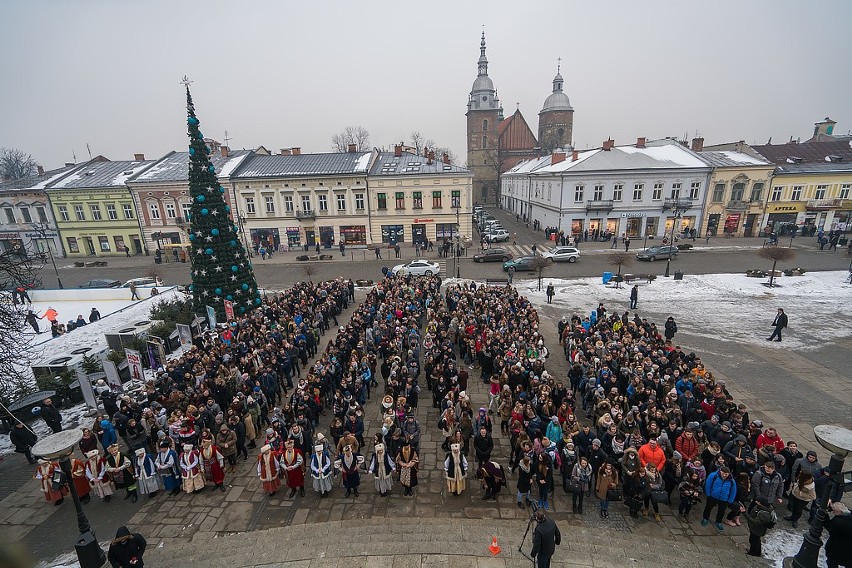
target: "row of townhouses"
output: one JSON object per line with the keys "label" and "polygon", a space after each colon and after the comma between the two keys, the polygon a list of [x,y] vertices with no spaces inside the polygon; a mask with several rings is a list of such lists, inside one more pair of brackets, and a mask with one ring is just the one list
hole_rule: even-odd
{"label": "row of townhouses", "polygon": [[[446,155],[437,156],[430,150],[419,156],[398,146],[392,151],[357,152],[353,145],[344,153],[301,154],[300,148],[288,148],[275,155],[263,148],[235,151],[211,142],[214,151],[211,158],[242,233],[246,245],[256,250],[260,245],[280,250],[319,245],[327,248],[344,243],[348,246],[366,246],[381,243],[416,243],[472,236],[472,175],[467,169],[451,164]],[[188,246],[190,197],[188,179],[188,152],[172,152],[157,160],[148,160],[140,153],[131,161],[111,161],[100,156],[84,164],[72,165],[0,185],[0,249],[25,254],[48,252],[69,257],[151,254],[158,249],[169,251]]]}
{"label": "row of townhouses", "polygon": [[702,138],[693,139],[691,147],[682,142],[669,139],[649,141],[639,137],[634,145],[617,145],[610,139],[594,150],[565,152],[556,151],[547,156],[522,162],[501,175],[501,206],[519,216],[575,235],[608,233],[633,237],[661,237],[672,231],[694,230],[701,235],[757,236],[766,231],[787,232],[795,225],[798,230],[816,228],[852,230],[852,149],[848,140],[814,141],[774,145],[750,146],[742,142],[704,148]]}

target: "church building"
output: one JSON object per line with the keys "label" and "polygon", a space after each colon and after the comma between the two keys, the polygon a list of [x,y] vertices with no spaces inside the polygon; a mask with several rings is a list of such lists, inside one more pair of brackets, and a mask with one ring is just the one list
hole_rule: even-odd
{"label": "church building", "polygon": [[539,115],[538,140],[519,109],[509,117],[504,117],[502,107],[492,80],[489,76],[485,37],[483,32],[480,45],[480,56],[477,64],[478,72],[470,93],[467,108],[467,165],[473,174],[473,197],[478,202],[495,204],[500,202],[500,175],[523,161],[536,158],[557,148],[570,148],[572,144],[573,124],[573,110],[568,97],[563,91],[563,79],[558,68],[553,83],[553,91],[546,99]]}

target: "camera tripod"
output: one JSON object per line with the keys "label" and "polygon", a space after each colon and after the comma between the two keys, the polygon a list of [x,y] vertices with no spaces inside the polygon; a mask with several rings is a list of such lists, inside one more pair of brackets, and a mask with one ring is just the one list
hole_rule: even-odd
{"label": "camera tripod", "polygon": [[532,512],[528,521],[526,529],[518,548],[518,552],[524,557],[528,559],[532,564],[535,568],[535,559],[523,551],[523,547],[526,539],[535,520],[535,514],[538,509],[538,504],[534,501],[530,500],[528,501],[532,508]]}

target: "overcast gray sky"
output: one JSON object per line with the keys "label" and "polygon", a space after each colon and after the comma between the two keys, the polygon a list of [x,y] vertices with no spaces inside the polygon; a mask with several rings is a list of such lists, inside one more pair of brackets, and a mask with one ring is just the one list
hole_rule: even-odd
{"label": "overcast gray sky", "polygon": [[557,57],[562,57],[566,91],[575,109],[574,135],[576,148],[596,147],[610,135],[618,143],[699,132],[709,143],[742,140],[763,143],[810,137],[813,123],[828,115],[838,122],[837,132],[852,130],[850,55],[852,43],[844,33],[852,21],[852,2],[844,0],[811,2],[781,0],[680,2],[649,1],[561,2],[488,1],[376,2],[117,0],[3,0],[0,36],[0,146],[21,147],[50,169],[72,159],[87,159],[86,145],[111,159],[130,159],[135,151],[152,158],[186,146],[184,95],[179,80],[186,73],[193,81],[193,94],[204,134],[221,140],[228,129],[233,148],[302,146],[303,152],[329,152],[331,136],[349,124],[369,128],[372,145],[389,146],[417,130],[452,149],[464,161],[466,101],[476,73],[481,25],[486,25],[489,69],[508,117],[519,106],[535,133],[537,115],[552,86]]}

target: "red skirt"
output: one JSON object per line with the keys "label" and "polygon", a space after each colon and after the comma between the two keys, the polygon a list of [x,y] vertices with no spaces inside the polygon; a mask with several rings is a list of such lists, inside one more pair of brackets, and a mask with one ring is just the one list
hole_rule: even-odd
{"label": "red skirt", "polygon": [[278,491],[281,484],[280,480],[276,477],[271,481],[264,481],[262,482],[264,493],[270,494]]}
{"label": "red skirt", "polygon": [[68,494],[68,489],[67,485],[63,485],[59,491],[52,490],[44,492],[45,497],[47,502],[53,502],[63,498]]}
{"label": "red skirt", "polygon": [[91,489],[91,486],[88,480],[85,476],[75,477],[72,476],[75,487],[78,497],[82,498],[90,493]]}

